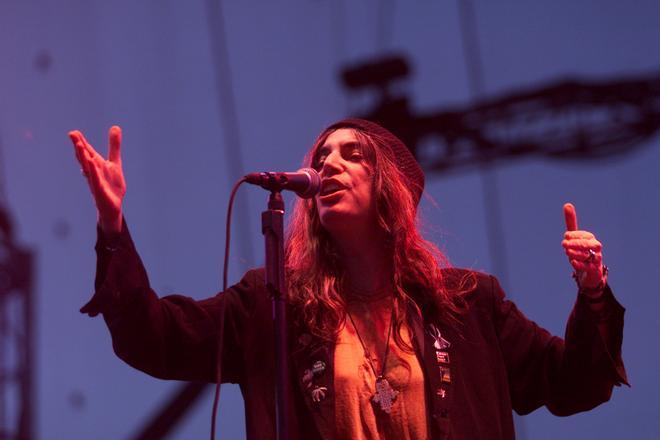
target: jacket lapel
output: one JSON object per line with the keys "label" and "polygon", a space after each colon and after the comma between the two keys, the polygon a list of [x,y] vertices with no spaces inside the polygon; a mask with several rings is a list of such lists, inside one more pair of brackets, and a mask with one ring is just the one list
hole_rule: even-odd
{"label": "jacket lapel", "polygon": [[335,422],[334,366],[334,344],[326,342],[307,333],[302,333],[293,342],[292,351],[292,360],[295,376],[294,385],[297,389],[293,391],[301,394],[308,409],[313,418],[318,431],[322,439],[332,439],[336,437]]}
{"label": "jacket lapel", "polygon": [[416,310],[410,310],[409,314],[416,352],[424,372],[429,406],[427,414],[431,437],[444,439],[449,437],[449,412],[453,396],[452,377],[455,373],[455,369],[451,367],[451,359],[454,352],[451,340],[454,339],[448,331],[428,316],[425,321]]}

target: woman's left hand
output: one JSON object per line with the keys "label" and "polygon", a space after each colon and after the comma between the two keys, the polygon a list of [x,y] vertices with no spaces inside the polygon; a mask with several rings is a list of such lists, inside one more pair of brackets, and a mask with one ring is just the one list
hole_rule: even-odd
{"label": "woman's left hand", "polygon": [[579,230],[574,206],[567,202],[564,206],[564,212],[567,230],[564,235],[564,239],[562,243],[569,260],[575,271],[580,288],[585,289],[596,289],[605,285],[606,281],[602,259],[602,245],[590,231]]}

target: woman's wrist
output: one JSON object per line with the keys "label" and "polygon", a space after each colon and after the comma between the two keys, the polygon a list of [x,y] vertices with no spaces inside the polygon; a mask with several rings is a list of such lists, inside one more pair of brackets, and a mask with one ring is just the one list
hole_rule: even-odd
{"label": "woman's wrist", "polygon": [[582,288],[579,290],[579,294],[584,296],[590,303],[599,303],[604,301],[604,290],[605,284],[592,288]]}
{"label": "woman's wrist", "polygon": [[98,215],[98,221],[101,228],[104,233],[113,234],[120,234],[122,227],[122,221],[123,217],[121,211],[116,214],[111,216],[103,215],[99,212]]}
{"label": "woman's wrist", "polygon": [[609,270],[606,265],[602,265],[602,276],[599,282],[594,286],[586,285],[580,282],[580,277],[575,272],[573,275],[579,290],[579,294],[583,295],[589,302],[594,303],[603,301],[605,287],[607,283],[608,274]]}

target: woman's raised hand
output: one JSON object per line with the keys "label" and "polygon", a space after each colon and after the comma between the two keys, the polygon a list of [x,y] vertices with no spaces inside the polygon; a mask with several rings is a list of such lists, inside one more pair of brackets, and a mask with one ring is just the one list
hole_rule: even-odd
{"label": "woman's raised hand", "polygon": [[123,175],[120,148],[122,134],[120,126],[112,126],[109,131],[109,151],[107,160],[96,151],[87,141],[81,132],[77,130],[69,132],[69,136],[74,146],[76,157],[81,167],[81,172],[86,178],[98,211],[99,223],[104,232],[120,232],[122,225],[122,201],[126,191],[126,183]]}
{"label": "woman's raised hand", "polygon": [[575,209],[572,204],[568,203],[564,205],[564,211],[566,226],[566,231],[562,243],[570,263],[573,267],[577,276],[578,283],[582,288],[591,289],[595,289],[604,286],[607,280],[602,261],[602,245],[590,231],[578,230],[578,224]]}

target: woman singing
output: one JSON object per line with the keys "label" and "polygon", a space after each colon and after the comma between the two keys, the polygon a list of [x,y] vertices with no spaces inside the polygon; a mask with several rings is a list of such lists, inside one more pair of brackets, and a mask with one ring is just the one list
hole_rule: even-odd
{"label": "woman singing", "polygon": [[[366,120],[348,119],[333,124],[320,134],[304,162],[317,170],[322,178],[321,192],[313,199],[297,201],[287,234],[286,257],[289,357],[294,407],[292,437],[303,439],[514,439],[511,409],[524,415],[544,405],[554,414],[565,415],[588,410],[609,399],[613,386],[628,382],[620,355],[624,310],[612,296],[602,259],[601,245],[590,232],[578,230],[574,207],[565,206],[567,229],[562,243],[576,276],[579,292],[563,339],[553,336],[528,319],[506,298],[496,279],[486,274],[451,267],[436,246],[422,238],[416,226],[417,207],[424,188],[424,174],[405,144],[384,128]],[[216,382],[216,359],[221,359],[221,382],[239,383],[244,397],[248,439],[275,439],[275,363],[271,301],[264,286],[264,269],[251,270],[229,290],[202,301],[176,295],[159,298],[151,287],[122,215],[122,200],[126,189],[120,158],[121,130],[112,127],[108,160],[99,155],[77,130],[69,134],[97,206],[99,218],[95,295],[81,310],[91,316],[102,314],[111,332],[115,353],[129,364],[153,376],[165,379]],[[218,332],[220,315],[224,321],[221,341]]]}

